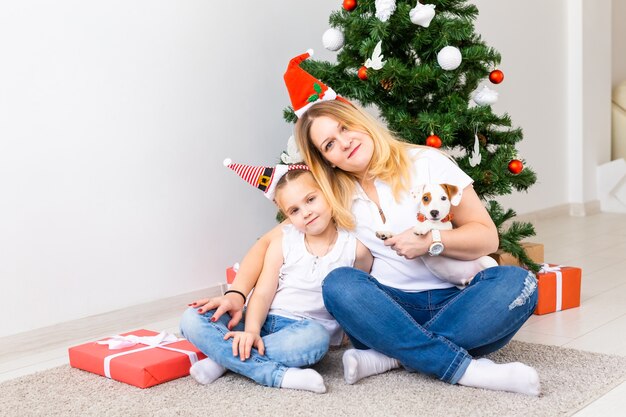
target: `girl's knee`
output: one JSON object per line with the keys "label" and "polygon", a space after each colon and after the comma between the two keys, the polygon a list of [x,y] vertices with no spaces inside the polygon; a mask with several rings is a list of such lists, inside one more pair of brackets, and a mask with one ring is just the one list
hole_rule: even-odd
{"label": "girl's knee", "polygon": [[330,343],[330,335],[328,331],[325,327],[318,323],[311,321],[307,321],[307,332],[309,341],[318,349],[328,350]]}
{"label": "girl's knee", "polygon": [[183,313],[181,318],[180,325],[180,329],[181,333],[184,337],[188,339],[197,329],[201,328],[204,320],[208,320],[205,316],[210,316],[213,312],[208,312],[203,315],[198,313],[196,308],[190,307]]}

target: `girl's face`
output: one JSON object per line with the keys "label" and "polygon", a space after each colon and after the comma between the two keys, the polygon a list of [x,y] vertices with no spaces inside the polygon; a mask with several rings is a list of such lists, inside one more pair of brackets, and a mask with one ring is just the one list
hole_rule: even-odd
{"label": "girl's face", "polygon": [[283,212],[289,219],[296,229],[306,234],[313,235],[317,235],[321,234],[327,230],[329,226],[334,226],[332,222],[332,212],[330,207],[319,187],[310,173],[306,173],[287,183],[278,190],[276,194],[276,201]]}
{"label": "girl's face", "polygon": [[349,130],[338,121],[326,116],[321,116],[312,121],[310,132],[310,136],[313,144],[330,164],[344,171],[352,173],[359,177],[363,177],[366,172],[373,155],[374,149],[374,144],[372,139],[367,133],[354,130]]}

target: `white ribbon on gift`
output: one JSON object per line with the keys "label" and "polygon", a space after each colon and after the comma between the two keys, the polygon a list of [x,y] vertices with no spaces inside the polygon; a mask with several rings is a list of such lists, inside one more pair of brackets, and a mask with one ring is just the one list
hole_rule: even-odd
{"label": "white ribbon on gift", "polygon": [[138,344],[142,344],[146,346],[131,350],[110,355],[104,358],[104,372],[106,377],[111,378],[110,367],[111,361],[117,357],[146,350],[156,348],[164,349],[181,353],[186,354],[189,358],[191,365],[197,362],[198,358],[195,352],[182,349],[173,348],[166,345],[186,339],[176,337],[175,335],[163,332],[153,336],[143,336],[129,335],[125,336],[117,335],[105,340],[96,342],[102,345],[108,345],[110,350],[116,350],[134,346]]}
{"label": "white ribbon on gift", "polygon": [[549,273],[554,272],[556,277],[556,311],[562,311],[562,274],[561,267],[564,265],[559,265],[551,266],[547,263],[543,263],[538,273]]}

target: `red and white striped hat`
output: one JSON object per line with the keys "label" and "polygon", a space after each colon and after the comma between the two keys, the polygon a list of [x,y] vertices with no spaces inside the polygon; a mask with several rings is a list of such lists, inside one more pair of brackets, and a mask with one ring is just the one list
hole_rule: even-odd
{"label": "red and white striped hat", "polygon": [[298,118],[309,108],[317,102],[333,100],[339,98],[335,91],[300,67],[302,62],[313,55],[313,50],[309,49],[306,53],[302,54],[291,59],[284,75],[284,80],[288,90],[293,109]]}
{"label": "red and white striped hat", "polygon": [[302,164],[292,164],[288,165],[280,164],[273,167],[243,165],[245,164],[232,163],[231,159],[229,157],[223,161],[224,166],[228,167],[236,173],[245,181],[264,192],[264,196],[273,201],[274,197],[275,186],[279,179],[289,171],[298,169],[301,170],[309,170],[309,166]]}

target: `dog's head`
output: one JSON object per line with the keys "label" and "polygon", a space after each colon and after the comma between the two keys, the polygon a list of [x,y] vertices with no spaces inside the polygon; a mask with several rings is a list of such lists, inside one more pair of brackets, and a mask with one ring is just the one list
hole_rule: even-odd
{"label": "dog's head", "polygon": [[451,205],[457,206],[460,202],[461,196],[461,192],[457,186],[449,184],[424,184],[418,186],[411,191],[412,196],[419,202],[419,213],[427,219],[435,221],[439,221],[445,218],[449,214]]}

